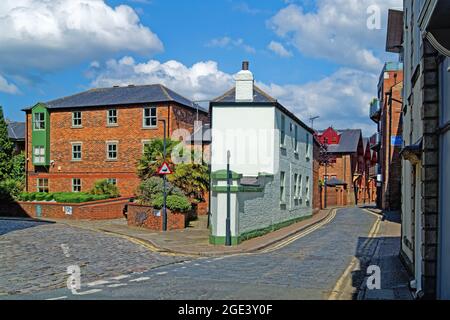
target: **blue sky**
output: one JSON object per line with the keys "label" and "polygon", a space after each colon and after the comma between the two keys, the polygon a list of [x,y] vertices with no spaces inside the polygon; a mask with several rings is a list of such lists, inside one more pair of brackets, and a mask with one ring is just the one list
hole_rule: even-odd
{"label": "blue sky", "polygon": [[[385,31],[387,8],[401,6],[401,0],[308,0],[304,1],[284,0],[259,1],[253,0],[106,0],[3,0],[0,6],[0,28],[5,31],[0,37],[0,103],[4,108],[7,118],[21,121],[24,117],[21,108],[82,91],[93,87],[161,82],[192,99],[209,99],[219,95],[233,84],[232,75],[239,71],[241,61],[249,60],[258,85],[275,97],[305,121],[312,115],[320,115],[318,127],[327,126],[361,128],[368,134],[376,129],[367,117],[367,105],[376,92],[376,83],[384,61],[399,59],[384,53]],[[369,30],[366,25],[369,5],[377,4],[381,14],[381,29]]]}

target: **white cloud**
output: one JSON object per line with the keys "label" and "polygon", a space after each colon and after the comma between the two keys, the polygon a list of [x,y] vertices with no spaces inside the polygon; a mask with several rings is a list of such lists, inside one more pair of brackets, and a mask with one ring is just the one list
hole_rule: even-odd
{"label": "white cloud", "polygon": [[[342,68],[330,76],[318,81],[300,85],[285,85],[258,83],[261,88],[277,99],[285,106],[307,123],[310,116],[321,116],[319,120],[315,122],[315,128],[324,128],[332,125],[338,128],[362,128],[367,135],[377,130],[368,118],[368,105],[372,98],[372,93],[377,83],[377,75],[352,69]],[[91,85],[97,87],[108,87],[116,85],[143,84],[150,84],[161,83],[189,98],[196,100],[212,99],[222,94],[234,85],[233,75],[220,71],[216,62],[212,61],[199,62],[189,67],[177,61],[168,61],[164,63],[154,60],[143,63],[138,63],[130,57],[125,57],[120,60],[111,60],[101,67]]]}
{"label": "white cloud", "polygon": [[309,124],[308,119],[313,116],[321,116],[315,121],[314,128],[325,128],[332,125],[336,128],[344,129],[347,128],[362,128],[367,136],[376,131],[375,125],[369,120],[368,113],[369,103],[373,97],[373,92],[378,80],[377,75],[353,69],[343,68],[333,74],[316,82],[312,82],[300,85],[283,85],[259,83],[261,88],[279,100],[285,106]]}
{"label": "white cloud", "polygon": [[159,38],[147,27],[142,25],[136,12],[130,6],[122,5],[113,8],[106,4],[104,0],[1,0],[0,5],[0,68],[10,73],[22,73],[30,68],[47,71],[89,59],[103,58],[113,53],[130,51],[145,55],[149,55],[163,50],[163,45]]}
{"label": "white cloud", "polygon": [[227,36],[224,36],[226,37],[211,39],[206,45],[207,47],[228,48],[226,49],[237,48],[242,48],[248,53],[252,54],[256,53],[256,49],[251,46],[247,44],[246,44],[244,40],[240,38],[238,39],[233,39]]}
{"label": "white cloud", "polygon": [[[386,17],[388,8],[402,8],[402,0],[318,0],[316,4],[318,10],[314,12],[305,12],[301,6],[295,4],[291,4],[281,10],[267,22],[277,35],[290,41],[299,51],[308,56],[320,58],[325,58],[343,65],[374,71],[379,71],[382,65],[379,55],[384,47],[386,32],[385,33]],[[366,9],[373,4],[379,6],[383,20],[381,24],[383,30],[368,30],[367,25],[368,14]]]}
{"label": "white cloud", "polygon": [[210,61],[200,62],[188,67],[177,61],[172,60],[164,63],[155,60],[151,60],[145,63],[136,63],[132,57],[125,57],[119,60],[109,60],[101,71],[97,75],[91,84],[96,87],[108,87],[116,85],[126,85],[133,84],[137,85],[148,84],[156,84],[161,83],[187,97],[192,99],[199,100],[210,99],[223,93],[233,85],[233,79],[232,75],[220,71],[216,62]]}
{"label": "white cloud", "polygon": [[275,53],[276,54],[282,57],[292,57],[292,52],[288,50],[280,43],[275,41],[271,41],[268,46],[268,49]]}
{"label": "white cloud", "polygon": [[19,93],[19,89],[13,84],[9,83],[0,73],[0,92],[2,92],[10,94],[15,94]]}

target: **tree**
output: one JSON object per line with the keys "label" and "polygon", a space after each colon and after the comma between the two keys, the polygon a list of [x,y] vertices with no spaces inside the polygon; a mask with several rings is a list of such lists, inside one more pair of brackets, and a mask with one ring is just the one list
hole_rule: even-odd
{"label": "tree", "polygon": [[0,181],[8,179],[11,169],[11,160],[13,156],[14,149],[14,145],[10,140],[8,134],[8,129],[7,124],[4,118],[3,109],[0,105]]}
{"label": "tree", "polygon": [[204,164],[180,164],[175,167],[175,173],[169,176],[168,180],[176,186],[183,190],[185,194],[189,197],[194,198],[198,200],[203,200],[204,193],[209,190],[209,174],[208,167]]}
{"label": "tree", "polygon": [[[208,167],[204,164],[182,163],[175,165],[171,159],[172,152],[178,150],[174,147],[179,147],[180,141],[167,140],[167,158],[164,159],[163,152],[163,139],[153,139],[146,148],[143,156],[138,165],[138,174],[142,181],[147,181],[152,177],[158,176],[157,171],[164,161],[165,160],[171,167],[174,171],[173,174],[168,176],[168,180],[172,185],[181,189],[186,196],[200,200],[203,200],[203,194],[209,190],[209,176]],[[189,153],[189,151],[184,148],[180,148],[180,155]],[[193,159],[194,150],[191,153],[191,159]]]}
{"label": "tree", "polygon": [[145,147],[144,154],[139,162],[137,167],[138,171],[138,175],[141,180],[146,180],[152,177],[157,175],[157,171],[162,165],[165,160],[172,167],[171,155],[174,149],[180,142],[168,139],[166,145],[166,152],[167,156],[164,160],[164,143],[163,139],[153,139],[150,144]]}

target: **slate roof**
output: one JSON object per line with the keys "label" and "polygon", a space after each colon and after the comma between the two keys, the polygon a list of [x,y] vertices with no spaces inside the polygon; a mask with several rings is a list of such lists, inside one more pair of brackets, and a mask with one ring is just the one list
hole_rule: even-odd
{"label": "slate roof", "polygon": [[344,130],[336,130],[340,135],[340,143],[336,145],[328,145],[328,153],[357,153],[358,149],[359,142],[362,136],[362,131],[359,129],[348,129]]}
{"label": "slate roof", "polygon": [[[278,101],[277,100],[270,96],[258,87],[254,85],[254,96],[253,103],[275,103]],[[216,102],[233,103],[236,101],[236,91],[235,87],[234,87],[221,96],[212,100],[212,102]]]}
{"label": "slate roof", "polygon": [[187,107],[195,109],[199,108],[203,112],[209,112],[204,109],[190,100],[170,89],[159,84],[153,85],[131,86],[119,87],[99,88],[93,89],[73,95],[50,101],[45,104],[50,109],[54,109],[77,108],[122,105],[165,102],[174,102]]}
{"label": "slate roof", "polygon": [[[316,132],[312,129],[299,119],[296,115],[279,103],[277,99],[273,98],[258,87],[254,85],[254,95],[253,99],[252,104],[272,104],[282,111],[306,130],[313,134]],[[234,87],[221,96],[216,98],[211,101],[212,104],[218,103],[229,104],[236,104],[236,88]],[[244,102],[244,104],[248,104],[250,102]]]}
{"label": "slate roof", "polygon": [[14,141],[24,141],[25,139],[25,123],[23,122],[9,122],[7,126],[9,138]]}

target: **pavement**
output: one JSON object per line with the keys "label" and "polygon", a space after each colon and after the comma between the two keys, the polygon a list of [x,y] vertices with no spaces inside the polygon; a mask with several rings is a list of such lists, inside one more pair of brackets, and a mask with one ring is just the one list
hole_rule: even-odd
{"label": "pavement", "polygon": [[207,216],[200,216],[197,221],[192,221],[189,227],[183,230],[178,230],[163,232],[159,232],[137,227],[128,226],[126,219],[106,220],[99,221],[73,220],[61,220],[55,219],[47,220],[53,222],[87,230],[101,232],[124,237],[146,246],[151,250],[155,252],[191,256],[220,256],[241,253],[255,252],[273,245],[325,220],[330,215],[332,208],[321,211],[309,219],[299,222],[257,238],[250,239],[237,246],[228,247],[226,246],[216,246],[209,244],[209,238],[210,232],[207,226]]}

